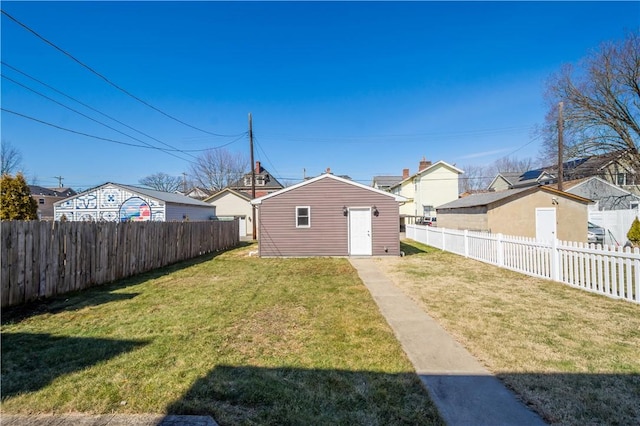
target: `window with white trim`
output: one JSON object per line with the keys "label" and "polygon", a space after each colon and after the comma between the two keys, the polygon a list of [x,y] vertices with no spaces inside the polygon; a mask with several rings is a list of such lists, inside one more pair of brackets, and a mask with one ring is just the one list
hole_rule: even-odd
{"label": "window with white trim", "polygon": [[310,206],[297,206],[296,209],[296,228],[310,228]]}

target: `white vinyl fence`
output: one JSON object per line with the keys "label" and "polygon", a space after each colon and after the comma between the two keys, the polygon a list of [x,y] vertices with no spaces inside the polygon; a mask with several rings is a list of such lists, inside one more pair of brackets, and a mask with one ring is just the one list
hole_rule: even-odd
{"label": "white vinyl fence", "polygon": [[604,228],[606,232],[604,240],[604,244],[613,245],[624,245],[627,241],[627,234],[635,218],[639,216],[640,213],[638,209],[629,209],[627,210],[595,211],[589,211],[588,213],[589,221]]}
{"label": "white vinyl fence", "polygon": [[621,247],[588,245],[583,243],[567,242],[556,240],[550,243],[539,242],[534,239],[478,232],[455,230],[417,225],[406,225],[406,237],[427,245],[528,275],[558,281],[588,291],[619,299],[640,303],[640,250]]}

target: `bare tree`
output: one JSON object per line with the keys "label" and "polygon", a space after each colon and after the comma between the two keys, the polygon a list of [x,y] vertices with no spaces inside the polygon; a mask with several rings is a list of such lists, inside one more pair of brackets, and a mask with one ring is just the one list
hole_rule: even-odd
{"label": "bare tree", "polygon": [[468,191],[486,190],[498,173],[513,172],[517,172],[522,173],[528,170],[538,167],[538,162],[531,158],[518,159],[517,157],[507,157],[498,158],[493,163],[486,165],[468,165],[462,168],[465,173],[461,176],[459,188],[461,193]]}
{"label": "bare tree", "polygon": [[616,43],[605,43],[579,63],[577,69],[570,65],[566,65],[556,74],[551,77],[547,84],[547,100],[550,104],[544,127],[540,129],[544,139],[541,155],[548,161],[557,158],[557,139],[558,104],[563,102],[564,144],[565,159],[618,151],[628,151],[636,169],[640,169],[640,157],[638,153],[640,138],[640,34],[637,30],[629,33],[623,41]]}
{"label": "bare tree", "polygon": [[459,192],[462,193],[486,189],[492,179],[488,175],[488,166],[472,165],[468,165],[461,168],[464,170],[464,174],[460,176],[459,183]]}
{"label": "bare tree", "polygon": [[197,159],[195,163],[190,166],[190,176],[194,184],[203,188],[216,191],[224,188],[242,177],[248,168],[248,160],[244,155],[237,153],[232,153],[224,149],[217,149],[203,152]]}
{"label": "bare tree", "polygon": [[10,175],[14,174],[20,170],[22,166],[22,156],[20,152],[9,142],[3,139],[0,148],[0,175]]}
{"label": "bare tree", "polygon": [[536,162],[531,158],[518,159],[517,157],[510,157],[506,156],[508,157],[503,157],[496,160],[494,162],[490,167],[490,173],[495,174],[502,172],[524,172],[532,169],[536,167]]}
{"label": "bare tree", "polygon": [[183,181],[180,177],[172,176],[162,172],[160,172],[145,177],[139,180],[139,183],[150,188],[161,191],[170,192],[175,192],[183,188]]}

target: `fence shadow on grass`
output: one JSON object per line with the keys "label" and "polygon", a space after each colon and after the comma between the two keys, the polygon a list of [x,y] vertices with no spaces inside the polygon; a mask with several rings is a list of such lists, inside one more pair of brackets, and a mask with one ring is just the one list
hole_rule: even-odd
{"label": "fence shadow on grass", "polygon": [[49,334],[7,333],[2,332],[1,340],[2,400],[21,393],[36,391],[46,386],[58,377],[81,370],[124,353],[146,345],[147,341],[118,340],[53,336]]}
{"label": "fence shadow on grass", "polygon": [[221,424],[375,424],[439,425],[443,424],[416,374],[410,372],[394,374],[365,371],[303,369],[286,367],[276,368],[263,368],[251,366],[221,366],[215,368],[208,375],[197,380],[182,398],[167,406],[167,414],[209,415]]}
{"label": "fence shadow on grass", "polygon": [[409,256],[419,254],[428,253],[428,250],[423,246],[413,243],[406,242],[401,240],[400,245],[400,249],[404,254],[405,256]]}
{"label": "fence shadow on grass", "polygon": [[[16,323],[37,315],[46,314],[55,314],[67,311],[73,311],[92,306],[96,306],[108,303],[129,300],[135,297],[140,293],[114,293],[114,291],[138,285],[152,279],[156,279],[177,271],[210,261],[224,252],[224,251],[207,254],[150,271],[114,282],[82,290],[35,301],[25,304],[1,309],[1,324]],[[233,250],[251,245],[252,243],[240,242]]]}

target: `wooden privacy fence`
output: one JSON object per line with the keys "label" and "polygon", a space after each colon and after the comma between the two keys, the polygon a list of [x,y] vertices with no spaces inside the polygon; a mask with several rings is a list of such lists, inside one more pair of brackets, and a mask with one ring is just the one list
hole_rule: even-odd
{"label": "wooden privacy fence", "polygon": [[597,293],[610,297],[640,303],[640,252],[639,248],[600,246],[555,240],[550,243],[543,243],[530,238],[507,236],[500,234],[455,230],[417,225],[406,225],[407,238],[444,250],[529,275],[548,279],[564,283],[580,289]]}
{"label": "wooden privacy fence", "polygon": [[182,222],[56,222],[34,221],[1,221],[1,307],[13,306],[44,297],[48,297],[107,283],[202,255],[236,246],[239,241],[238,221]]}

